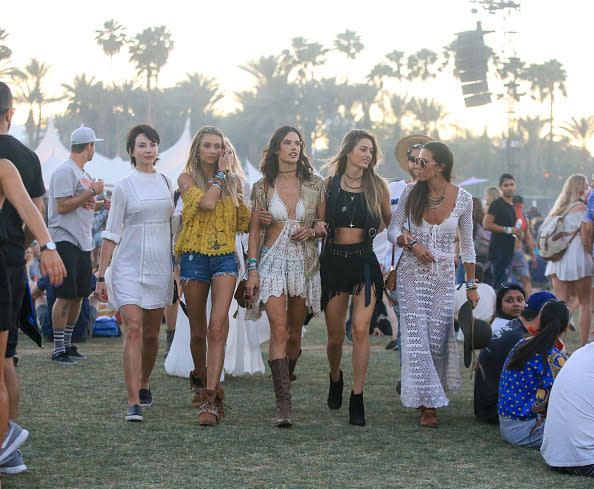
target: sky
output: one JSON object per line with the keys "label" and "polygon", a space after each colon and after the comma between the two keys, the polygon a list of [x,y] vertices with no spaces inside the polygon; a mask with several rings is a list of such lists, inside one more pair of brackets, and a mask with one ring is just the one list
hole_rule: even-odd
{"label": "sky", "polygon": [[[416,0],[409,2],[395,0],[337,1],[303,0],[293,3],[268,0],[220,0],[213,2],[179,0],[132,2],[109,0],[86,2],[68,0],[40,1],[10,3],[10,7],[2,10],[0,26],[9,32],[7,44],[13,51],[13,65],[23,66],[34,56],[52,65],[48,81],[50,94],[59,94],[61,83],[70,83],[76,74],[85,72],[99,80],[109,81],[133,78],[134,72],[125,52],[114,58],[113,67],[93,38],[105,20],[113,18],[128,28],[128,34],[133,35],[150,26],[164,25],[172,32],[175,48],[160,76],[159,87],[169,86],[185,77],[185,73],[200,72],[218,79],[227,94],[222,110],[233,109],[233,92],[253,86],[253,78],[237,67],[262,55],[276,54],[290,45],[290,38],[301,36],[329,47],[337,33],[349,29],[360,33],[365,49],[356,61],[348,61],[335,54],[330,57],[331,73],[362,81],[372,66],[381,61],[385,54],[396,49],[409,54],[423,48],[439,51],[453,40],[456,32],[474,29],[476,20],[483,20],[483,29],[497,31],[485,37],[487,43],[500,52],[513,46],[517,55],[527,63],[540,63],[556,57],[567,71],[567,99],[560,98],[556,106],[556,117],[561,121],[594,114],[594,99],[591,95],[592,75],[589,46],[584,40],[590,31],[594,6],[585,1],[520,0],[521,8],[504,21],[502,15],[489,15],[468,0]],[[465,109],[458,81],[452,78],[441,78],[433,82],[398,89],[417,95],[433,97],[446,106],[449,113],[449,122],[481,132],[486,125],[491,134],[500,134],[505,124],[505,105],[500,102],[473,109]],[[520,108],[526,115],[547,117],[547,106],[527,100]],[[16,124],[23,123],[27,112],[23,110],[16,113]],[[473,8],[479,9],[479,14],[471,14]],[[61,106],[48,109],[61,112]],[[504,35],[506,29],[517,33]]]}

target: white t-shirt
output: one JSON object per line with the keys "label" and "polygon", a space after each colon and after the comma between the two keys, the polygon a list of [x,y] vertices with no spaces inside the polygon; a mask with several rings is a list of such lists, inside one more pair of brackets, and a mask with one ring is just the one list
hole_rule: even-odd
{"label": "white t-shirt", "polygon": [[573,467],[590,465],[594,464],[594,343],[589,343],[572,354],[555,379],[550,395],[541,449],[541,453],[547,464],[554,467]]}
{"label": "white t-shirt", "polygon": [[[406,181],[404,180],[392,182],[388,185],[388,187],[390,194],[392,210],[392,214],[395,211],[400,197],[406,186]],[[387,229],[382,234],[386,235],[386,241],[387,245],[383,251],[383,254],[376,252],[378,259],[386,272],[389,270],[392,262],[392,244],[387,239]],[[396,245],[394,252],[394,266],[396,266],[402,253],[402,249]]]}
{"label": "white t-shirt", "polygon": [[[490,322],[495,312],[496,294],[492,287],[485,283],[478,283],[477,291],[480,298],[476,307],[473,311],[474,318]],[[458,312],[462,306],[467,301],[466,290],[464,283],[462,286],[456,288],[454,298],[454,316],[457,317]]]}

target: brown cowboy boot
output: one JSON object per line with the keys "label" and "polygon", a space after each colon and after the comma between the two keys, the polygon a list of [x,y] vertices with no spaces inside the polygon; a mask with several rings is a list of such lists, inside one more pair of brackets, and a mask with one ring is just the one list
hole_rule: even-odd
{"label": "brown cowboy boot", "polygon": [[206,376],[207,372],[206,367],[203,369],[195,369],[190,372],[190,380],[191,388],[194,393],[194,396],[192,402],[192,407],[196,408],[200,407],[200,390],[206,387]]}
{"label": "brown cowboy boot", "polygon": [[268,361],[272,374],[276,399],[277,411],[275,423],[277,427],[290,427],[292,424],[292,417],[291,400],[289,374],[289,362],[287,358]]}
{"label": "brown cowboy boot", "polygon": [[295,381],[297,377],[294,374],[297,362],[300,357],[302,353],[302,350],[300,350],[298,355],[296,359],[289,359],[289,379],[291,382]]}
{"label": "brown cowboy boot", "polygon": [[427,408],[422,406],[420,407],[421,413],[420,422],[420,426],[425,427],[437,427],[438,423],[436,415],[436,408]]}
{"label": "brown cowboy boot", "polygon": [[226,413],[226,409],[231,409],[230,407],[225,405],[224,401],[225,395],[223,387],[219,383],[215,388],[215,395],[216,393],[215,401],[218,411],[218,421],[225,417]]}
{"label": "brown cowboy boot", "polygon": [[217,424],[219,413],[216,401],[216,391],[203,388],[201,388],[199,397],[200,401],[199,407],[200,411],[199,418],[200,425],[205,426],[213,426]]}

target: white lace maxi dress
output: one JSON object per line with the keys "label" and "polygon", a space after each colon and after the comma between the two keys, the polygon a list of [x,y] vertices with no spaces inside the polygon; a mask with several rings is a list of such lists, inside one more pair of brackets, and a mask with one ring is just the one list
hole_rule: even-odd
{"label": "white lace maxi dress", "polygon": [[135,304],[145,309],[159,309],[171,303],[173,295],[173,279],[170,234],[170,219],[174,211],[170,182],[167,183],[160,172],[145,173],[134,170],[130,175],[116,184],[113,191],[110,211],[103,237],[116,243],[111,265],[107,270],[105,278],[108,289],[108,298],[110,306],[116,310],[125,305]]}
{"label": "white lace maxi dress", "polygon": [[439,225],[431,225],[424,220],[419,227],[406,215],[405,206],[414,184],[408,184],[403,193],[391,221],[388,234],[390,241],[395,242],[405,224],[409,224],[412,237],[428,248],[437,261],[428,265],[422,264],[413,253],[405,250],[398,268],[397,284],[400,306],[402,337],[402,381],[401,400],[404,406],[436,408],[447,406],[449,402],[445,391],[459,391],[461,387],[458,354],[453,325],[454,317],[455,266],[454,261],[456,230],[460,230],[460,255],[464,263],[475,263],[475,254],[473,242],[472,196],[460,187],[454,208],[448,217]]}
{"label": "white lace maxi dress", "polygon": [[289,213],[284,203],[275,189],[269,205],[269,210],[272,214],[275,221],[284,223],[283,229],[274,243],[270,248],[262,250],[258,266],[259,284],[253,306],[246,313],[246,319],[255,320],[261,316],[265,304],[270,296],[279,297],[283,295],[304,297],[308,312],[315,314],[320,314],[321,283],[319,270],[308,281],[305,277],[303,243],[291,239],[291,235],[298,229],[305,217],[305,207],[301,199],[295,209],[296,219],[289,219]]}

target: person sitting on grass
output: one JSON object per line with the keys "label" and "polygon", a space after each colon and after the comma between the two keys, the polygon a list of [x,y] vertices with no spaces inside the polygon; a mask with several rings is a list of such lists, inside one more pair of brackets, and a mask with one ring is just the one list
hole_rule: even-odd
{"label": "person sitting on grass", "polygon": [[491,324],[492,332],[494,333],[510,321],[519,317],[526,303],[526,292],[519,284],[513,283],[503,284],[498,290],[496,298],[494,319]]}
{"label": "person sitting on grass", "polygon": [[500,423],[497,409],[500,377],[506,357],[519,340],[526,336],[532,331],[536,331],[538,324],[538,315],[543,305],[549,301],[557,298],[547,291],[541,291],[530,296],[520,316],[497,330],[493,330],[490,344],[480,352],[478,358],[479,368],[475,376],[474,389],[474,411],[476,418],[480,421],[492,424]]}
{"label": "person sitting on grass", "polygon": [[549,396],[555,378],[565,363],[567,357],[555,345],[556,340],[567,328],[570,316],[568,306],[563,301],[549,301],[543,307],[539,315],[539,332],[534,336],[520,340],[507,357],[501,376],[499,391],[498,411],[502,438],[513,445],[540,448],[542,441]]}

